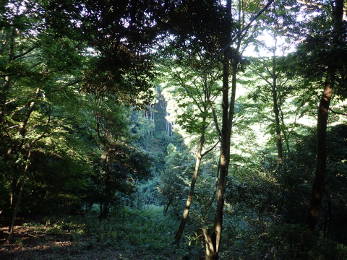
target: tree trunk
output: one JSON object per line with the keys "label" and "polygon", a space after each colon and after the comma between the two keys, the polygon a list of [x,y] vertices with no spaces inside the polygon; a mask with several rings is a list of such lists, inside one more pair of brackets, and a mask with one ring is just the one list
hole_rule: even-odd
{"label": "tree trunk", "polygon": [[[205,241],[205,246],[206,250],[205,255],[205,260],[214,260],[220,258],[218,257],[221,240],[223,217],[224,199],[224,195],[226,182],[226,178],[228,174],[228,170],[230,158],[230,139],[231,125],[229,115],[229,87],[230,65],[230,47],[227,45],[224,52],[223,65],[223,74],[222,97],[222,118],[221,141],[221,148],[220,163],[219,167],[220,171],[216,191],[216,198],[217,206],[215,216],[213,233],[210,235],[206,229],[203,230]],[[228,0],[226,9],[227,13],[228,29],[226,39],[226,44],[231,44],[231,24],[232,20],[231,13],[231,0]]]}
{"label": "tree trunk", "polygon": [[[226,0],[226,19],[228,23],[226,33],[223,63],[223,74],[222,97],[222,118],[221,141],[221,147],[220,164],[219,166],[220,172],[217,185],[216,195],[217,205],[214,223],[214,229],[212,234],[210,235],[206,229],[203,230],[204,234],[206,252],[205,259],[211,260],[215,260],[219,259],[219,253],[221,241],[223,218],[224,200],[224,196],[227,178],[230,159],[230,141],[233,125],[234,109],[236,94],[236,78],[238,70],[239,58],[239,52],[242,40],[252,23],[270,6],[273,1],[269,1],[265,6],[258,14],[254,16],[248,24],[240,30],[236,39],[237,46],[234,55],[232,55],[230,47],[232,43],[231,39],[232,25],[231,0]],[[229,93],[230,59],[232,59],[232,87],[230,99],[230,104],[229,101]]]}
{"label": "tree trunk", "polygon": [[205,242],[205,260],[213,260],[218,259],[218,255],[216,255],[215,251],[215,247],[214,243],[215,239],[212,239],[207,229],[203,228],[202,230]]}
{"label": "tree trunk", "polygon": [[[272,59],[272,73],[270,73],[270,74],[272,78],[271,90],[273,102],[273,111],[275,118],[275,131],[276,137],[277,157],[278,165],[281,165],[283,160],[283,144],[281,127],[280,116],[280,107],[278,95],[277,80],[277,65],[276,61],[277,41],[277,33],[276,29],[273,36],[274,42],[273,54]],[[278,24],[276,23],[277,30],[278,30]],[[276,12],[275,10],[272,12]]]}
{"label": "tree trunk", "polygon": [[205,133],[203,132],[201,136],[199,145],[198,150],[196,154],[196,161],[194,170],[191,181],[190,188],[187,200],[186,201],[185,208],[184,208],[180,224],[175,236],[175,243],[178,244],[182,236],[188,218],[190,207],[192,203],[194,194],[195,185],[200,171],[200,167],[202,158],[202,151],[205,141]]}
{"label": "tree trunk", "polygon": [[271,77],[273,77],[272,82],[272,88],[273,108],[273,112],[275,116],[275,126],[276,140],[278,163],[282,163],[283,159],[283,144],[281,130],[279,106],[278,102],[277,83],[277,79],[275,74]]}
{"label": "tree trunk", "polygon": [[22,198],[22,194],[24,183],[20,183],[19,186],[19,190],[18,195],[17,195],[14,203],[14,207],[12,213],[12,215],[9,227],[9,234],[7,240],[10,241],[12,240],[13,236],[14,229],[15,223],[19,208],[20,203]]}
{"label": "tree trunk", "polygon": [[[281,129],[282,131],[283,136],[287,151],[287,154],[290,154],[290,147],[289,142],[288,131],[287,133],[288,130],[285,124],[284,120],[284,116],[282,111],[280,107],[280,116],[282,127]],[[284,103],[282,102],[280,101],[280,103]]]}
{"label": "tree trunk", "polygon": [[171,205],[171,204],[173,200],[173,198],[169,200],[166,206],[163,211],[163,215],[166,216],[168,210],[170,205]]}
{"label": "tree trunk", "polygon": [[[331,64],[328,68],[326,80],[322,96],[319,104],[317,126],[317,159],[315,177],[313,183],[311,198],[307,220],[307,224],[310,230],[314,231],[319,220],[322,199],[324,195],[326,171],[327,151],[326,143],[327,129],[328,114],[331,98],[333,93],[333,89],[335,78],[336,67]],[[333,33],[333,46],[337,47],[341,44],[343,36],[343,14],[344,0],[336,0],[333,15],[334,24]]]}
{"label": "tree trunk", "polygon": [[[7,112],[6,105],[8,93],[11,87],[11,81],[12,81],[10,76],[6,76],[5,78],[5,82],[3,87],[2,92],[0,96],[0,125],[3,123],[4,119],[5,116]],[[16,28],[13,26],[11,31],[9,43],[8,63],[10,64],[14,59],[14,55],[16,32]]]}
{"label": "tree trunk", "polygon": [[29,170],[31,154],[30,147],[29,149],[26,156],[25,167],[23,173],[22,178],[23,179],[19,178],[18,188],[19,186],[18,193],[14,202],[14,207],[12,213],[12,217],[10,222],[9,231],[9,235],[7,240],[9,241],[12,239],[13,235],[14,227],[17,215],[22,197],[23,189],[25,182],[26,176]]}
{"label": "tree trunk", "polygon": [[319,219],[320,211],[322,200],[324,194],[326,171],[326,162],[327,156],[326,139],[327,123],[328,117],[328,113],[331,97],[333,92],[332,87],[330,80],[332,79],[327,79],[327,82],[324,88],[323,94],[321,98],[318,111],[317,134],[317,156],[316,171],[314,180],[312,190],[311,198],[307,223],[311,231],[314,231]]}

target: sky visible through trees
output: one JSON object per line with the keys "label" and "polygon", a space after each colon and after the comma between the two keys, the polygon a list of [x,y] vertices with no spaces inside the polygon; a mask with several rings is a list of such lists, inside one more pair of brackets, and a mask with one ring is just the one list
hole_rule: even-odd
{"label": "sky visible through trees", "polygon": [[346,259],[347,175],[347,3],[343,0],[268,0],[172,0],[125,0],[113,1],[91,0],[5,0],[0,3],[0,259],[7,259],[268,259]]}

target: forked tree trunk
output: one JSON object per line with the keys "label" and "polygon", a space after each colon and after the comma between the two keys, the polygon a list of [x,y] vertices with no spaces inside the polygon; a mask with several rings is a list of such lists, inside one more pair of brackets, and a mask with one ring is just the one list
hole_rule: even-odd
{"label": "forked tree trunk", "polygon": [[[226,5],[226,17],[228,25],[227,26],[226,44],[224,49],[223,70],[222,102],[222,118],[221,141],[221,147],[220,164],[219,166],[220,172],[217,184],[216,196],[217,206],[212,234],[209,234],[208,229],[203,229],[203,233],[205,241],[205,247],[206,251],[205,258],[207,260],[215,260],[219,259],[219,252],[221,243],[224,205],[224,196],[230,160],[230,141],[233,125],[234,109],[236,94],[236,79],[238,70],[239,58],[238,57],[242,39],[253,21],[267,9],[274,0],[270,0],[260,12],[252,18],[250,22],[243,28],[236,38],[237,47],[236,48],[235,55],[231,57],[230,49],[231,43],[232,22],[231,7],[231,0],[227,0]],[[229,97],[230,88],[229,86],[230,66],[230,59],[232,59],[232,80],[231,93]]]}
{"label": "forked tree trunk", "polygon": [[[335,79],[336,67],[331,64],[328,69],[326,80],[322,96],[319,104],[317,126],[317,157],[316,170],[312,190],[311,198],[307,220],[307,224],[310,230],[314,231],[319,220],[322,201],[324,195],[326,172],[327,150],[326,135],[327,137],[327,125],[330,102],[333,92],[333,88]],[[333,47],[337,47],[342,43],[343,29],[343,14],[344,0],[336,0],[333,15],[334,24],[333,33]]]}

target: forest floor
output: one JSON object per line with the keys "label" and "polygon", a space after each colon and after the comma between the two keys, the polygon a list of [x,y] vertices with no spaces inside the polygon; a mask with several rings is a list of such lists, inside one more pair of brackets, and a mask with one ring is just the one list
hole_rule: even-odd
{"label": "forest floor", "polygon": [[161,207],[152,207],[144,210],[124,209],[118,212],[116,217],[112,217],[107,220],[99,221],[95,216],[73,217],[68,217],[45,220],[45,223],[26,223],[20,226],[15,226],[14,240],[10,243],[5,240],[7,228],[1,228],[0,233],[4,235],[0,239],[0,259],[102,259],[146,259],[150,260],[161,259],[181,259],[186,251],[182,249],[176,249],[171,245],[173,236],[172,230],[175,230],[177,223],[170,217],[163,216]]}

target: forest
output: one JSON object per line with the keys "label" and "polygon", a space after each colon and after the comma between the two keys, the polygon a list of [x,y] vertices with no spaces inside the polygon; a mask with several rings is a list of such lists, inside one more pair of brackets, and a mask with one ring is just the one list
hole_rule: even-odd
{"label": "forest", "polygon": [[0,259],[171,259],[175,260],[260,259],[347,259],[347,3],[343,0],[0,0]]}

